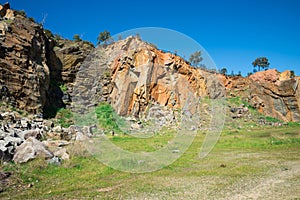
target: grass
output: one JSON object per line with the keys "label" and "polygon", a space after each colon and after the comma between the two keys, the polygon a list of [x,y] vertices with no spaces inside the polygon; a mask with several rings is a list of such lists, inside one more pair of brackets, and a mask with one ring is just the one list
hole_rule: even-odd
{"label": "grass", "polygon": [[267,122],[283,122],[281,120],[268,116],[265,117],[265,118]]}
{"label": "grass", "polygon": [[95,112],[99,125],[104,129],[108,131],[113,131],[117,133],[122,133],[122,131],[119,126],[120,125],[123,123],[121,118],[117,115],[111,105],[106,103],[101,103],[103,104],[100,104],[96,107]]}
{"label": "grass", "polygon": [[[69,147],[68,151],[71,155],[70,160],[64,162],[61,166],[49,165],[41,158],[22,165],[12,163],[0,166],[3,171],[14,171],[12,187],[7,188],[5,192],[0,194],[1,198],[22,199],[42,199],[47,198],[56,199],[85,198],[108,199],[132,198],[149,199],[157,197],[164,199],[174,198],[181,196],[192,195],[203,198],[213,195],[216,197],[242,180],[254,179],[258,177],[265,177],[276,168],[283,167],[285,163],[295,160],[299,160],[300,140],[300,125],[293,124],[293,126],[279,127],[253,128],[252,130],[244,129],[233,132],[227,129],[223,131],[220,139],[208,157],[200,160],[198,153],[205,135],[199,132],[189,149],[176,161],[160,170],[151,173],[135,174],[117,171],[102,164],[88,153],[79,144]],[[165,130],[151,138],[145,139],[131,137],[127,135],[122,135],[111,137],[111,141],[123,148],[134,152],[145,151],[153,151],[167,144],[173,137],[175,133],[171,130]],[[219,167],[222,163],[227,167]],[[29,183],[33,187],[26,187]]]}
{"label": "grass", "polygon": [[63,127],[67,128],[72,125],[74,124],[73,115],[72,111],[70,109],[66,108],[62,108],[58,110],[56,116],[58,126],[59,125]]}
{"label": "grass", "polygon": [[60,84],[59,87],[60,88],[62,92],[67,92],[68,90],[68,89],[64,84]]}

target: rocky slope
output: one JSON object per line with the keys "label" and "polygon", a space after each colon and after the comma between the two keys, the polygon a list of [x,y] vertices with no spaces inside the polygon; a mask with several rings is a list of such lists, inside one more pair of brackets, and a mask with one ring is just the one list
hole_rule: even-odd
{"label": "rocky slope", "polygon": [[104,48],[98,47],[98,59],[93,54],[81,69],[86,73],[78,73],[79,76],[84,75],[77,81],[78,88],[82,87],[82,82],[87,82],[87,79],[94,80],[86,88],[82,88],[77,92],[90,90],[94,92],[85,94],[85,100],[91,96],[95,96],[94,102],[89,102],[90,105],[103,101],[109,101],[117,112],[122,115],[131,115],[139,117],[153,105],[157,104],[171,108],[182,108],[190,94],[200,97],[208,96],[211,98],[226,97],[234,97],[238,96],[255,108],[262,114],[285,121],[300,121],[300,100],[299,96],[300,88],[298,87],[299,77],[292,77],[291,72],[288,71],[281,73],[275,70],[270,70],[259,72],[246,78],[238,76],[233,77],[216,74],[192,67],[183,59],[173,54],[160,51],[151,45],[135,37],[129,37],[124,40],[116,42]]}
{"label": "rocky slope", "polygon": [[254,74],[247,78],[239,77],[226,77],[223,81],[226,88],[229,96],[239,96],[249,103],[261,113],[265,115],[273,117],[285,121],[300,121],[300,95],[299,81],[300,77],[293,77],[290,71],[286,71],[281,73],[276,70],[268,70],[266,71],[258,72]]}
{"label": "rocky slope", "polygon": [[1,32],[0,39],[0,63],[1,75],[0,79],[1,93],[1,100],[8,102],[15,107],[42,116],[54,116],[55,112],[50,111],[66,105],[71,105],[71,96],[75,101],[79,94],[83,95],[80,99],[93,97],[93,102],[87,102],[91,105],[104,101],[109,102],[120,115],[131,115],[139,117],[152,105],[157,104],[170,108],[183,108],[189,95],[214,98],[225,96],[241,96],[262,113],[286,121],[300,121],[299,114],[299,90],[298,83],[299,77],[292,77],[286,72],[282,74],[273,70],[256,73],[248,78],[236,77],[226,77],[191,67],[185,60],[173,54],[160,51],[153,46],[135,37],[130,37],[107,46],[94,49],[93,45],[86,42],[76,42],[57,38],[37,24],[20,13],[12,10],[8,4],[0,7],[0,28]]}

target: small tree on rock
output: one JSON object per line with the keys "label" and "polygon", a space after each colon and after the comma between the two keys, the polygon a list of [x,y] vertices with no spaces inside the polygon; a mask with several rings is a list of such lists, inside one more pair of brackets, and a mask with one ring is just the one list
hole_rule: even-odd
{"label": "small tree on rock", "polygon": [[258,67],[258,71],[260,71],[261,67],[262,69],[266,69],[267,70],[270,64],[268,61],[269,60],[265,57],[258,57],[260,58],[256,58],[254,62],[252,62],[252,64],[254,68],[254,70],[252,71],[256,72],[256,67]]}
{"label": "small tree on rock", "polygon": [[78,34],[76,34],[73,36],[73,40],[76,42],[78,42],[82,41],[82,40]]}
{"label": "small tree on rock", "polygon": [[221,74],[226,75],[227,73],[227,69],[226,68],[222,68],[220,71]]}
{"label": "small tree on rock", "polygon": [[99,34],[98,39],[97,37],[98,43],[97,43],[98,45],[102,43],[107,44],[113,41],[112,36],[111,38],[110,32],[109,32],[106,30],[100,33]]}
{"label": "small tree on rock", "polygon": [[201,55],[202,53],[201,51],[198,51],[194,52],[194,53],[190,55],[189,61],[191,64],[192,65],[197,67],[203,59]]}
{"label": "small tree on rock", "polygon": [[291,75],[291,78],[293,78],[295,77],[295,73],[292,69],[291,73],[290,77]]}

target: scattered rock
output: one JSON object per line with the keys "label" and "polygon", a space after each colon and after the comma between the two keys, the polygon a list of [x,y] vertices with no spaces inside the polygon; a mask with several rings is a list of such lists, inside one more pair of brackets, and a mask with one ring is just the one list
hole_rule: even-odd
{"label": "scattered rock", "polygon": [[22,133],[20,133],[24,136],[23,137],[25,140],[29,138],[30,137],[32,137],[38,140],[40,140],[42,137],[43,136],[40,129],[36,129],[32,130],[29,130],[25,131]]}
{"label": "scattered rock", "polygon": [[246,106],[242,104],[243,105],[241,105],[238,107],[232,107],[230,108],[231,116],[234,119],[239,118],[243,118],[247,115],[249,114],[249,110],[247,106],[246,108]]}
{"label": "scattered rock", "polygon": [[222,168],[225,168],[227,166],[224,164],[220,164],[221,169]]}
{"label": "scattered rock", "polygon": [[50,159],[48,161],[49,164],[60,166],[61,164],[61,159],[59,157],[55,156]]}
{"label": "scattered rock", "polygon": [[23,163],[35,158],[38,156],[41,156],[47,158],[52,158],[53,156],[53,154],[49,151],[48,151],[43,143],[32,137],[29,137],[28,139],[24,141],[21,145],[16,148],[16,153],[14,154],[13,161],[19,163]]}
{"label": "scattered rock", "polygon": [[8,187],[7,184],[9,177],[13,174],[10,172],[2,172],[1,170],[0,175],[0,193],[2,192]]}
{"label": "scattered rock", "polygon": [[54,156],[58,157],[63,160],[69,160],[69,158],[70,158],[68,153],[67,152],[65,148],[60,148],[58,151],[54,152]]}
{"label": "scattered rock", "polygon": [[90,138],[84,134],[82,133],[84,132],[77,132],[76,135],[75,140],[78,141],[84,141]]}

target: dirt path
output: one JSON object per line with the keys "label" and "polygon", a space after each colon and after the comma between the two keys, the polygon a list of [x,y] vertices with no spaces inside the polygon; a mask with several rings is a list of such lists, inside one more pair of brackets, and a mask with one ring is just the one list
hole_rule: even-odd
{"label": "dirt path", "polygon": [[[154,178],[153,182],[164,183],[164,187],[159,190],[155,190],[155,192],[138,192],[125,197],[124,199],[199,199],[238,200],[286,200],[300,200],[300,160],[292,160],[287,161],[283,160],[272,160],[264,159],[267,153],[256,153],[251,155],[262,160],[255,162],[255,165],[260,166],[266,166],[266,171],[257,174],[253,174],[246,177],[236,178],[228,176],[206,176],[174,177],[159,177]],[[235,156],[244,157],[250,156],[247,153],[235,154],[236,155]],[[233,159],[234,154],[226,154],[229,155],[227,159]]]}
{"label": "dirt path", "polygon": [[290,161],[285,163],[285,167],[279,169],[277,168],[269,177],[260,178],[257,180],[248,180],[244,182],[237,184],[241,184],[235,192],[234,190],[234,194],[221,199],[264,199],[264,200],[268,199],[272,200],[277,199],[300,199],[300,160],[296,161]]}

